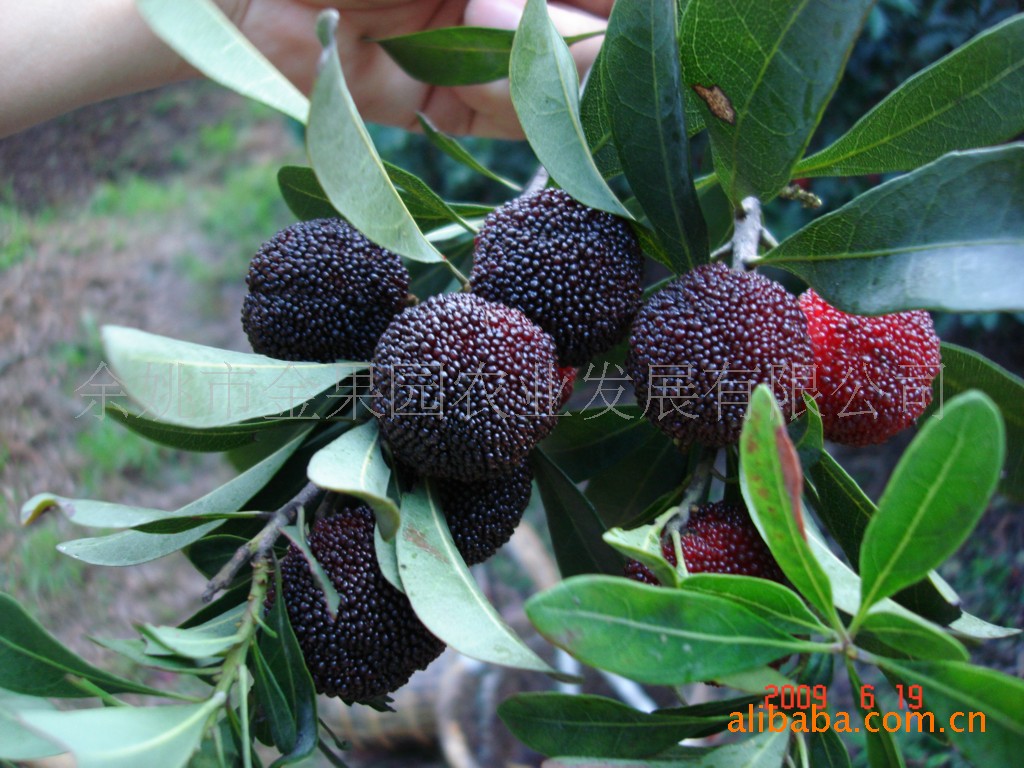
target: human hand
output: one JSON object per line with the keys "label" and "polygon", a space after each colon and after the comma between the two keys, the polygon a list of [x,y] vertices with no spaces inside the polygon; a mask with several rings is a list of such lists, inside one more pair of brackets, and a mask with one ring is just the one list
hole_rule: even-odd
{"label": "human hand", "polygon": [[[307,93],[313,84],[320,47],[315,35],[315,18],[324,7],[336,7],[341,17],[337,32],[339,55],[350,91],[365,120],[415,129],[417,112],[425,113],[443,132],[519,139],[523,134],[511,103],[507,81],[472,86],[437,87],[413,80],[372,40],[435,28],[465,25],[515,29],[526,0],[223,0],[224,9],[241,30],[290,80]],[[549,3],[549,12],[558,29],[565,37],[604,29],[614,0],[572,0]],[[585,70],[593,61],[601,44],[599,38],[576,43],[571,49],[578,68]]]}

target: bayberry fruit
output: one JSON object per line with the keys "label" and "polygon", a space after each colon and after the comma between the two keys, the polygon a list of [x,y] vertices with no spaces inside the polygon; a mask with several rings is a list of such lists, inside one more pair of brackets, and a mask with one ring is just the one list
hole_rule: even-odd
{"label": "bayberry fruit", "polygon": [[476,238],[473,269],[469,278],[473,292],[485,298],[517,308],[554,337],[561,365],[579,366],[614,346],[626,334],[640,304],[643,263],[640,246],[627,221],[583,205],[560,189],[546,189],[513,200],[490,213]]}
{"label": "bayberry fruit", "polygon": [[912,424],[931,402],[933,381],[941,369],[940,344],[928,311],[918,310],[872,317],[848,314],[831,306],[812,289],[800,296],[799,304],[806,317],[815,357],[815,384],[825,437],[840,443],[859,446],[880,443]]}
{"label": "bayberry fruit", "polygon": [[277,359],[325,362],[369,359],[381,334],[397,313],[403,309],[408,295],[409,274],[399,256],[376,245],[341,219],[320,219],[291,225],[263,244],[251,262],[246,280],[249,290],[242,307],[242,325],[254,351]]}
{"label": "bayberry fruit", "polygon": [[786,418],[790,417],[799,398],[801,381],[813,371],[813,356],[805,319],[794,298],[781,285],[757,273],[734,271],[716,262],[696,268],[653,295],[638,313],[630,338],[627,367],[634,383],[638,403],[656,427],[686,446],[693,442],[709,447],[720,447],[738,441],[749,398],[755,385],[769,383]]}

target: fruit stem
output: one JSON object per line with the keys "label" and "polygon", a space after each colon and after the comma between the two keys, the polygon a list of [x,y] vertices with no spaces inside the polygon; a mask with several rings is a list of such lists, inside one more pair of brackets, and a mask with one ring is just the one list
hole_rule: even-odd
{"label": "fruit stem", "polygon": [[468,291],[470,288],[470,284],[468,279],[450,260],[446,260],[445,263],[453,275],[461,285],[461,291]]}
{"label": "fruit stem", "polygon": [[299,493],[284,505],[273,513],[263,529],[253,538],[239,547],[231,558],[208,583],[202,597],[204,602],[210,602],[216,594],[229,586],[245,564],[251,561],[258,563],[265,560],[281,533],[281,529],[293,522],[300,509],[314,509],[327,492],[311,483],[307,483]]}
{"label": "fruit stem", "polygon": [[739,209],[736,210],[734,220],[734,233],[731,243],[733,260],[732,265],[735,270],[746,270],[757,257],[758,247],[761,241],[763,227],[760,201],[755,197],[751,196],[742,200]]}

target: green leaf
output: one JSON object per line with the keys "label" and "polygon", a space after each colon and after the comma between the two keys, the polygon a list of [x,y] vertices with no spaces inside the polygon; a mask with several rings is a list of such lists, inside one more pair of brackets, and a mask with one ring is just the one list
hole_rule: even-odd
{"label": "green leaf", "polygon": [[413,174],[391,163],[384,162],[385,168],[391,181],[398,189],[404,203],[420,228],[429,230],[448,224],[456,224],[472,234],[476,231],[421,179]]}
{"label": "green leaf", "polygon": [[929,570],[938,566],[961,545],[985,510],[997,483],[1004,455],[1004,428],[998,411],[990,399],[982,393],[973,391],[961,395],[946,405],[942,419],[929,420],[903,454],[892,475],[865,533],[860,555],[860,572],[862,579],[862,613],[875,602],[926,576]]}
{"label": "green leaf", "polygon": [[[851,563],[859,561],[861,543],[868,524],[876,509],[875,505],[837,462],[827,452],[821,452],[816,464],[809,465],[807,471],[816,492],[816,511]],[[956,596],[945,596],[937,585],[937,574],[931,572],[928,576],[894,595],[896,601],[928,619],[944,625],[956,619],[961,613]]]}
{"label": "green leaf", "polygon": [[765,579],[729,574],[699,573],[690,575],[681,581],[682,590],[701,592],[726,598],[771,623],[781,630],[795,634],[799,633],[830,634],[830,630],[812,613],[794,592],[784,585]]}
{"label": "green leaf", "polygon": [[376,420],[371,420],[348,431],[325,447],[316,452],[308,464],[307,473],[309,480],[319,487],[359,498],[367,502],[375,511],[378,525],[385,539],[390,540],[395,536],[399,525],[399,512],[397,506],[387,493],[391,472],[381,452],[380,433]]}
{"label": "green leaf", "polygon": [[634,405],[616,407],[621,416],[603,407],[598,407],[568,412],[561,415],[556,429],[541,444],[547,457],[575,482],[581,482],[592,477],[598,472],[614,465],[632,450],[637,448],[650,436],[653,426],[641,416],[640,409]]}
{"label": "green leaf", "polygon": [[643,0],[613,6],[601,59],[609,120],[624,174],[662,245],[671,258],[673,270],[677,273],[685,272],[708,260],[708,233],[692,178],[676,33],[676,0]]}
{"label": "green leaf", "polygon": [[480,174],[517,192],[523,191],[521,186],[487,168],[474,157],[459,142],[438,130],[424,114],[417,113],[418,122],[429,142],[450,157]]}
{"label": "green leaf", "polygon": [[627,218],[632,217],[606,184],[590,153],[580,119],[578,74],[570,52],[549,18],[544,0],[527,0],[520,24],[515,36],[510,63],[510,88],[512,101],[524,131],[535,153],[554,181],[580,203]]}
{"label": "green leaf", "polygon": [[[865,727],[867,761],[870,768],[906,768],[900,749],[896,742],[894,735],[883,728],[876,727],[870,728]],[[863,691],[863,686],[852,659],[846,657],[845,661],[852,691]],[[854,696],[855,703],[862,715],[866,718],[870,712],[874,712],[877,720],[881,718],[877,706],[870,710],[861,707],[861,696]]]}
{"label": "green leaf", "polygon": [[74,756],[77,768],[135,768],[147,764],[170,768],[184,767],[198,746],[210,715],[225,702],[225,695],[218,692],[202,704],[144,707],[118,707],[70,711],[31,711],[20,713],[20,719],[27,725],[66,747]]}
{"label": "green leaf", "polygon": [[667,561],[663,553],[661,543],[663,523],[657,522],[627,530],[620,528],[612,528],[605,533],[603,538],[606,543],[627,558],[639,561],[649,569],[662,586],[678,587],[682,579],[678,568]]}
{"label": "green leaf", "polygon": [[912,614],[894,612],[876,607],[867,614],[861,626],[863,630],[871,633],[875,638],[904,656],[917,659],[960,660],[967,661],[969,656],[966,649],[961,643],[934,624]]}
{"label": "green leaf", "polygon": [[937,390],[930,413],[938,413],[945,399],[958,395],[970,389],[978,389],[990,397],[1000,410],[1006,426],[1006,459],[999,491],[1018,501],[1024,500],[1024,411],[1020,406],[1024,399],[1024,380],[984,357],[968,349],[949,343],[943,343],[941,353],[943,367],[940,378],[936,383]]}
{"label": "green leaf", "polygon": [[[263,621],[275,636],[262,632],[256,645],[251,646],[254,663],[254,690],[257,702],[267,717],[274,744],[283,757],[274,764],[282,765],[298,761],[312,753],[317,744],[318,731],[316,693],[299,644],[291,625],[284,600],[276,600]],[[280,570],[275,572],[276,594],[282,594]]]}
{"label": "green leaf", "polygon": [[157,646],[158,655],[151,655],[146,652],[147,641],[140,639],[89,638],[94,642],[126,658],[137,665],[177,674],[190,674],[200,676],[217,674],[220,667],[212,666],[221,660],[215,658],[196,660],[166,654],[166,649]]}
{"label": "green leaf", "polygon": [[303,94],[263,56],[261,52],[241,33],[211,0],[136,0],[137,9],[152,31],[184,59],[210,79],[245,96],[265,104],[304,124],[309,110],[309,102]]}
{"label": "green leaf", "polygon": [[[977,766],[1010,766],[1019,763],[1021,745],[1024,741],[1024,720],[1020,717],[1024,704],[1024,681],[998,672],[962,662],[910,662],[879,659],[880,666],[908,683],[921,685],[926,711],[934,713],[936,726],[945,726],[945,735]],[[949,720],[957,713],[963,713],[954,721]],[[968,725],[973,725],[972,732],[968,732]]]}
{"label": "green leaf", "polygon": [[388,541],[381,535],[379,526],[375,526],[374,535],[375,552],[377,557],[379,567],[386,580],[397,590],[404,593],[404,588],[401,582],[401,576],[398,568],[397,553],[397,543],[395,539]]}
{"label": "green leaf", "polygon": [[283,198],[291,211],[301,220],[305,221],[323,218],[336,218],[340,215],[331,203],[310,167],[286,165],[279,169],[277,176],[278,185]]}
{"label": "green leaf", "polygon": [[266,437],[263,433],[286,429],[290,425],[287,420],[267,419],[204,429],[174,425],[155,420],[109,405],[103,414],[152,442],[180,450],[199,452],[223,452],[250,445]]}
{"label": "green leaf", "polygon": [[674,685],[704,680],[757,667],[794,652],[822,649],[816,644],[796,640],[732,601],[710,595],[641,584],[620,576],[575,576],[528,600],[525,607],[528,617],[542,635],[584,663],[643,683]]}
{"label": "green leaf", "polygon": [[823,427],[819,409],[815,400],[809,395],[804,392],[803,399],[805,410],[799,419],[791,421],[788,427],[791,439],[797,452],[801,465],[806,469],[816,464],[820,459],[824,451]]}
{"label": "green leaf", "polygon": [[[508,78],[510,58],[515,32],[507,29],[466,26],[439,28],[375,40],[403,70],[416,80],[438,86],[459,86],[480,84]],[[565,42],[570,45],[602,33],[596,32],[566,38]]]}
{"label": "green leaf", "polygon": [[444,261],[444,257],[423,235],[391,182],[350,94],[339,62],[335,34],[338,16],[335,10],[321,12],[318,28],[324,49],[319,72],[313,91],[307,133],[307,150],[317,177],[330,202],[353,226],[378,245],[415,261],[430,262]]}
{"label": "green leaf", "polygon": [[903,83],[857,122],[849,131],[825,149],[801,161],[793,171],[793,176],[841,176],[911,170],[948,152],[999,143],[1010,139],[1024,131],[1024,15],[1018,14],[987,30]]}
{"label": "green leaf", "polygon": [[256,513],[242,512],[199,512],[191,505],[180,510],[171,511],[129,506],[115,503],[83,499],[71,499],[45,493],[34,496],[22,508],[22,524],[28,524],[51,508],[59,509],[72,522],[78,525],[93,527],[122,528],[139,527],[160,521],[183,520],[190,524],[206,519],[251,518]]}
{"label": "green leaf", "polygon": [[835,618],[830,582],[807,544],[801,499],[802,477],[798,456],[788,436],[782,415],[770,389],[762,383],[752,394],[740,440],[740,484],[744,500],[760,533],[785,574],[801,594],[825,616]]}
{"label": "green leaf", "polygon": [[20,723],[17,718],[17,712],[34,709],[54,710],[53,706],[47,699],[25,696],[0,689],[0,759],[5,760],[24,761],[53,756],[62,753],[64,749],[30,730]]}
{"label": "green leaf", "polygon": [[90,665],[55,639],[10,595],[0,592],[0,686],[12,692],[31,696],[68,698],[87,697],[92,695],[67,681],[69,676],[86,679],[111,693],[130,692],[157,695],[167,694],[113,675]]}
{"label": "green leaf", "polygon": [[767,731],[747,739],[711,749],[702,747],[679,747],[666,753],[663,759],[654,759],[641,762],[629,759],[574,757],[559,757],[545,762],[543,768],[778,768],[783,764],[789,739],[788,728],[778,732]]}
{"label": "green leaf", "polygon": [[702,112],[711,140],[716,174],[734,205],[749,195],[770,201],[790,179],[790,170],[801,157],[844,70],[850,52],[874,0],[850,0],[841,3],[804,0],[743,0],[726,4],[716,0],[689,0],[681,17],[680,44],[684,86],[703,98]]}
{"label": "green leaf", "polygon": [[659,431],[645,423],[640,429],[648,436],[645,442],[617,463],[595,475],[588,485],[586,495],[594,505],[605,524],[609,526],[621,526],[631,523],[661,498],[676,489],[685,478],[687,467],[687,456],[678,449],[672,441]]}
{"label": "green leaf", "polygon": [[463,86],[490,82],[508,77],[510,56],[514,35],[514,30],[479,27],[450,27],[434,29],[376,40],[396,63],[408,74],[416,80],[438,86]]}
{"label": "green leaf", "polygon": [[406,593],[418,617],[434,635],[464,655],[487,663],[558,674],[522,641],[488,601],[470,574],[453,542],[444,517],[427,482],[427,486],[403,497],[401,523],[397,539],[398,566]]}
{"label": "green leaf", "polygon": [[603,540],[605,527],[591,503],[573,482],[542,450],[538,449],[531,454],[531,463],[544,508],[560,573],[564,577],[584,573],[622,573],[623,561]]}
{"label": "green leaf", "polygon": [[851,768],[850,757],[846,747],[836,731],[830,729],[826,729],[821,731],[813,732],[807,736],[809,764],[817,768]]}
{"label": "green leaf", "polygon": [[[106,536],[73,540],[58,545],[59,551],[78,560],[97,565],[122,566],[133,565],[157,559],[192,544],[222,524],[224,520],[214,520],[174,534],[161,534],[132,530],[126,530]],[[274,475],[302,443],[310,427],[304,427],[300,434],[266,458],[220,487],[173,513],[173,517],[187,519],[219,511],[226,512],[237,510],[258,492]]]}
{"label": "green leaf", "polygon": [[328,364],[282,361],[255,354],[219,349],[117,326],[105,326],[101,331],[107,360],[119,385],[157,421],[184,427],[200,428],[217,427],[286,413],[277,422],[311,418],[299,406],[344,378],[366,368],[366,363],[341,361]]}
{"label": "green leaf", "polygon": [[610,179],[622,173],[622,166],[612,134],[611,121],[608,109],[604,63],[606,46],[603,45],[591,67],[580,98],[580,121],[587,143],[596,166],[604,179]]}
{"label": "green leaf", "polygon": [[513,734],[528,747],[545,755],[566,755],[617,758],[638,758],[654,755],[684,739],[720,730],[733,718],[725,708],[714,714],[700,715],[682,714],[685,710],[667,710],[644,713],[613,699],[591,695],[571,695],[551,692],[517,694],[501,703],[496,713]]}
{"label": "green leaf", "polygon": [[148,641],[146,652],[151,655],[170,655],[193,659],[207,659],[212,657],[221,656],[244,639],[238,632],[240,618],[248,606],[240,605],[203,624],[186,629],[145,624],[140,627],[140,632]]}
{"label": "green leaf", "polygon": [[845,311],[871,315],[920,308],[955,311],[1024,310],[1024,293],[1019,266],[1024,256],[1024,143],[991,149],[951,153],[919,169],[867,191],[843,207],[808,224],[759,260],[762,264],[785,268],[811,284],[826,300]]}

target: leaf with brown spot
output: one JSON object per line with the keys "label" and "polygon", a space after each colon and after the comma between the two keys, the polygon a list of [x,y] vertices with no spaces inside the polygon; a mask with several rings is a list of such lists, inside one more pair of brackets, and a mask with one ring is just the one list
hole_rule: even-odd
{"label": "leaf with brown spot", "polygon": [[691,87],[706,104],[713,115],[731,125],[735,125],[736,114],[731,101],[721,88],[716,85],[709,88],[699,84],[695,84]]}
{"label": "leaf with brown spot", "polygon": [[799,509],[802,486],[799,459],[782,421],[781,413],[770,389],[765,385],[759,385],[752,394],[740,442],[740,482],[742,494],[755,524],[784,573],[798,591],[835,626],[839,620],[834,608],[831,584],[825,571],[814,555],[808,543]]}

